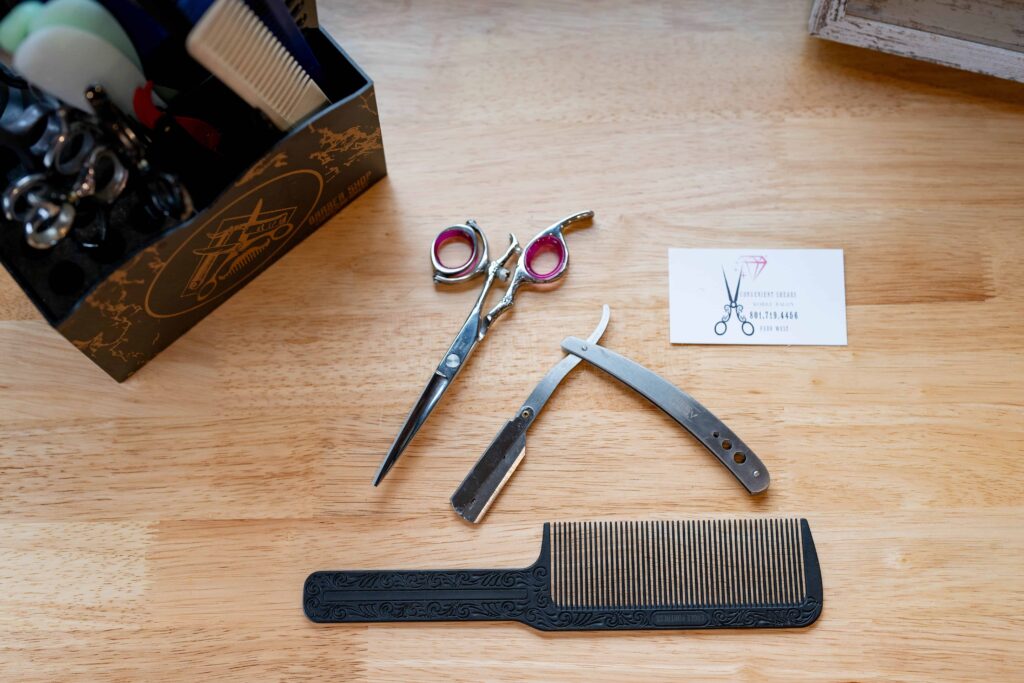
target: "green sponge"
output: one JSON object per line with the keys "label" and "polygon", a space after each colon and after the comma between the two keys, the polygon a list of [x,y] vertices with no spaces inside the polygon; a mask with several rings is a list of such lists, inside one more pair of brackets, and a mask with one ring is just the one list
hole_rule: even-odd
{"label": "green sponge", "polygon": [[[12,53],[28,35],[42,28],[53,26],[64,26],[77,29],[91,34],[113,46],[141,70],[142,64],[137,52],[126,33],[114,17],[100,4],[94,0],[51,0],[44,5],[34,1],[18,4],[0,24],[0,47]],[[10,42],[3,33],[5,24],[14,17],[10,30]]]}
{"label": "green sponge", "polygon": [[42,3],[31,1],[18,4],[0,21],[0,49],[12,54],[17,47],[27,36],[29,32],[29,26],[31,19],[43,9]]}

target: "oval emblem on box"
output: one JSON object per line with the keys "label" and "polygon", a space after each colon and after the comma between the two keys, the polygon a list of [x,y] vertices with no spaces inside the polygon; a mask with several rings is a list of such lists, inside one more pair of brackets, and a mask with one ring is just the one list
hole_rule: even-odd
{"label": "oval emblem on box", "polygon": [[154,318],[176,317],[203,307],[219,299],[246,282],[265,267],[298,233],[319,201],[323,187],[323,178],[317,171],[297,170],[284,173],[242,194],[228,203],[192,233],[190,237],[171,255],[148,288],[145,304],[147,313]]}

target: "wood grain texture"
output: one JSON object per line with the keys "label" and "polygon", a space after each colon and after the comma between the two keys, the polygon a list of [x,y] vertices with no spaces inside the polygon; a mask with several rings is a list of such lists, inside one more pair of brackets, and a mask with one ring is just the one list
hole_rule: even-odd
{"label": "wood grain texture", "polygon": [[[38,317],[5,275],[0,284],[0,665],[6,680],[677,681],[864,681],[1017,680],[1024,676],[1024,528],[1024,339],[1024,199],[1024,91],[1015,84],[810,39],[805,30],[808,2],[724,3],[321,3],[321,20],[376,81],[390,175],[122,386],[111,381]],[[533,562],[545,520],[664,519],[731,514],[804,515],[815,533],[827,593],[822,619],[808,630],[546,635],[510,623],[318,627],[304,620],[300,603],[302,580],[315,569],[516,566]],[[850,345],[838,348],[673,346],[668,343],[667,248],[740,246],[845,248]],[[524,239],[562,215],[589,207],[598,213],[593,227],[571,233],[572,270],[553,292],[523,291],[381,488],[369,480],[418,392],[470,307],[475,290],[432,287],[426,248],[439,227],[475,216],[494,242],[513,229]],[[448,497],[491,438],[559,355],[560,339],[592,330],[604,302],[613,312],[603,343],[659,372],[712,409],[756,449],[773,473],[770,492],[753,499],[707,453],[653,406],[592,368],[574,370],[531,430],[528,456],[480,528],[462,524],[449,509]]]}

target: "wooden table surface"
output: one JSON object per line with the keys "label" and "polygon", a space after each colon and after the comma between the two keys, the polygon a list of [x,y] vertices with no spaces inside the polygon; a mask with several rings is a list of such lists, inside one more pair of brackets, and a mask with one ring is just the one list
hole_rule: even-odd
{"label": "wooden table surface", "polygon": [[[1024,89],[1019,85],[806,38],[808,2],[722,3],[688,3],[323,4],[321,20],[376,81],[390,175],[122,386],[113,382],[47,325],[5,275],[0,283],[0,669],[4,680],[309,680],[586,681],[663,680],[1021,680],[1024,676],[1024,457],[1024,340]],[[544,520],[663,519],[749,514],[805,516],[814,530],[826,591],[823,617],[809,630],[549,635],[511,623],[315,627],[301,613],[300,589],[307,572],[331,568],[518,566],[534,561]],[[668,340],[668,247],[842,247],[846,257],[849,345],[845,347],[672,346]],[[770,492],[751,498],[698,445],[651,405],[590,367],[569,376],[531,432],[529,454],[482,526],[467,526],[450,511],[448,497],[494,434],[560,353],[561,338],[590,332],[605,302],[613,309],[604,344],[646,364],[711,407],[755,448],[773,472]],[[524,238],[566,213],[590,207],[598,214],[593,227],[571,234],[572,269],[552,292],[523,291],[383,485],[373,489],[370,479],[427,376],[471,305],[476,290],[433,287],[426,250],[437,228],[475,216],[495,243],[511,229]]]}

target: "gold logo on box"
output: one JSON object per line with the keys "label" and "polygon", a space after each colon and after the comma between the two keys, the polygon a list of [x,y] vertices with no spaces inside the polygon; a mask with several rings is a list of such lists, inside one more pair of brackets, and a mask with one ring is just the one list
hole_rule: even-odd
{"label": "gold logo on box", "polygon": [[323,179],[320,173],[310,170],[299,170],[286,173],[253,188],[222,208],[191,235],[168,259],[150,285],[145,302],[147,313],[156,319],[179,316],[216,301],[246,282],[259,271],[292,240],[306,222],[320,198],[323,188]]}
{"label": "gold logo on box", "polygon": [[250,215],[228,218],[221,222],[216,230],[207,234],[210,240],[208,244],[191,251],[201,259],[181,295],[182,298],[194,297],[201,302],[213,296],[223,284],[231,282],[236,274],[259,259],[262,253],[272,248],[275,243],[286,239],[293,234],[296,226],[291,219],[295,212],[295,207],[263,212],[263,200],[259,198]]}

